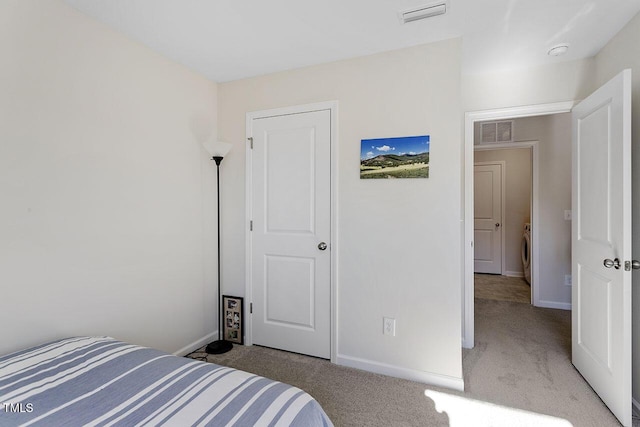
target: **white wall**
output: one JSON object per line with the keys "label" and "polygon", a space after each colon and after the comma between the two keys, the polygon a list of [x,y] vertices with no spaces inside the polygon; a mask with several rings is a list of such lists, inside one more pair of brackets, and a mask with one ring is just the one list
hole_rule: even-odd
{"label": "white wall", "polygon": [[[223,163],[223,282],[226,292],[243,295],[245,291],[245,113],[252,111],[331,100],[339,101],[338,128],[338,236],[338,347],[339,361],[373,370],[391,366],[395,375],[408,372],[415,378],[437,374],[461,381],[460,313],[460,216],[461,166],[460,41],[451,40],[428,45],[233,82],[219,85],[219,109],[220,137],[235,144],[233,150]],[[430,178],[401,180],[359,180],[360,139],[402,135],[431,134]],[[397,337],[382,336],[382,316],[397,318]]]}
{"label": "white wall", "polygon": [[505,187],[504,191],[505,203],[505,217],[502,222],[505,238],[505,264],[504,268],[506,275],[524,275],[521,253],[521,249],[524,223],[530,222],[531,197],[532,187],[532,161],[530,148],[522,148],[518,149],[484,150],[474,151],[474,162],[505,161]]}
{"label": "white wall", "polygon": [[[602,85],[624,69],[631,68],[632,72],[632,168],[633,213],[632,218],[633,226],[633,259],[640,259],[640,43],[640,14],[637,14],[595,57],[597,82],[598,86]],[[634,356],[633,373],[633,394],[637,409],[640,410],[640,363],[636,363],[640,358],[640,272],[636,271],[633,274],[633,324],[632,328],[634,336],[633,351]]]}
{"label": "white wall", "polygon": [[538,67],[494,73],[474,74],[463,71],[462,78],[463,108],[465,112],[559,102],[583,99],[593,91],[594,85],[594,58],[556,63]]}
{"label": "white wall", "polygon": [[199,143],[215,129],[217,86],[90,19],[60,1],[5,0],[0,3],[0,119],[0,287],[1,354],[60,337],[85,334],[105,335],[174,352],[211,333],[215,327],[215,296],[214,171]]}
{"label": "white wall", "polygon": [[516,119],[514,125],[514,136],[516,141],[539,140],[539,246],[539,300],[541,306],[557,308],[570,308],[571,300],[571,288],[564,284],[564,276],[571,273],[571,222],[564,219],[564,210],[571,210],[571,113],[560,114]]}

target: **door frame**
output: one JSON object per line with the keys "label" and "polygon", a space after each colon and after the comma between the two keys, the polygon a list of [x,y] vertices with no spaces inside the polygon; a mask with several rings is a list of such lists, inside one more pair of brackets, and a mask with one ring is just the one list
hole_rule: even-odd
{"label": "door frame", "polygon": [[[464,222],[462,254],[463,263],[462,267],[462,347],[467,348],[473,348],[475,344],[474,316],[473,235],[474,202],[473,196],[474,132],[474,123],[480,121],[530,117],[570,112],[576,103],[574,100],[562,102],[514,107],[470,112],[465,113],[464,148],[464,210],[463,214]],[[532,213],[532,240],[534,265],[532,273],[533,279],[534,305],[539,302],[536,290],[538,289],[537,282],[538,272],[536,259],[538,259],[538,213],[536,209]],[[535,186],[532,190],[532,197],[537,198],[537,175],[534,171],[533,181]],[[538,160],[537,149],[535,145],[532,153],[536,169]],[[516,147],[519,143],[509,143],[509,147]],[[532,206],[537,205],[534,198]]]}
{"label": "door frame", "polygon": [[[500,222],[501,224],[501,240],[500,244],[501,246],[500,257],[501,265],[500,274],[504,276],[505,270],[506,257],[505,254],[505,224],[506,194],[505,190],[506,180],[506,161],[485,161],[483,162],[474,162],[474,172],[475,170],[475,166],[500,165],[501,169],[501,204],[500,208],[501,218]],[[474,218],[475,220],[475,213]]]}
{"label": "door frame", "polygon": [[[338,301],[337,297],[338,281],[338,181],[338,100],[263,110],[246,113],[246,130],[245,151],[246,159],[245,182],[246,210],[245,255],[245,311],[251,307],[253,282],[252,271],[252,238],[249,228],[253,215],[252,196],[253,192],[252,181],[252,151],[251,147],[252,129],[252,121],[257,119],[327,110],[330,110],[330,201],[331,205],[330,214],[331,241],[330,248],[330,266],[331,270],[330,279],[330,347],[330,361],[335,364],[338,352],[338,322],[337,309]],[[253,337],[252,324],[250,320],[245,323],[245,345],[249,346],[253,345]],[[251,315],[245,312],[247,319]]]}

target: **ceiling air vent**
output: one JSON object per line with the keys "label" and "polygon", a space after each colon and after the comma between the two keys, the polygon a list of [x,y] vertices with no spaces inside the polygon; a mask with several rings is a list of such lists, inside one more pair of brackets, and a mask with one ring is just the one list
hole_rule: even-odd
{"label": "ceiling air vent", "polygon": [[423,19],[440,15],[445,14],[447,10],[446,2],[439,2],[414,8],[401,12],[400,16],[403,23],[407,23]]}
{"label": "ceiling air vent", "polygon": [[480,136],[480,143],[483,144],[502,143],[513,142],[513,120],[508,121],[498,121],[481,123]]}

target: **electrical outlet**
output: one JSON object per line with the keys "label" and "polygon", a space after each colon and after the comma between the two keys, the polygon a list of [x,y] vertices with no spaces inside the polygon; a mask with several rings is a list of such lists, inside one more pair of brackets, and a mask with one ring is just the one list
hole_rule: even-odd
{"label": "electrical outlet", "polygon": [[386,317],[383,317],[383,333],[384,335],[388,335],[395,336],[396,323],[395,319]]}
{"label": "electrical outlet", "polygon": [[564,284],[567,286],[572,286],[572,275],[568,274],[565,276]]}
{"label": "electrical outlet", "polygon": [[564,213],[564,219],[568,221],[571,221],[572,219],[572,211],[570,210],[565,210]]}

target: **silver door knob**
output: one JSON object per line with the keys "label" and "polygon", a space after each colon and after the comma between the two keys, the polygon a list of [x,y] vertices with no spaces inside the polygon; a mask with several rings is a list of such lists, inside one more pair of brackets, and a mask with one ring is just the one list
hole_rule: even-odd
{"label": "silver door knob", "polygon": [[607,268],[611,268],[620,269],[621,265],[620,260],[617,258],[613,259],[615,260],[607,259],[606,258],[603,262],[603,265]]}
{"label": "silver door knob", "polygon": [[326,250],[327,248],[327,244],[324,242],[320,242],[318,245],[318,249],[322,251]]}
{"label": "silver door knob", "polygon": [[631,263],[631,268],[634,269],[640,269],[640,261],[636,260],[632,260]]}
{"label": "silver door knob", "polygon": [[496,227],[500,227],[500,223],[496,223],[495,226]]}

